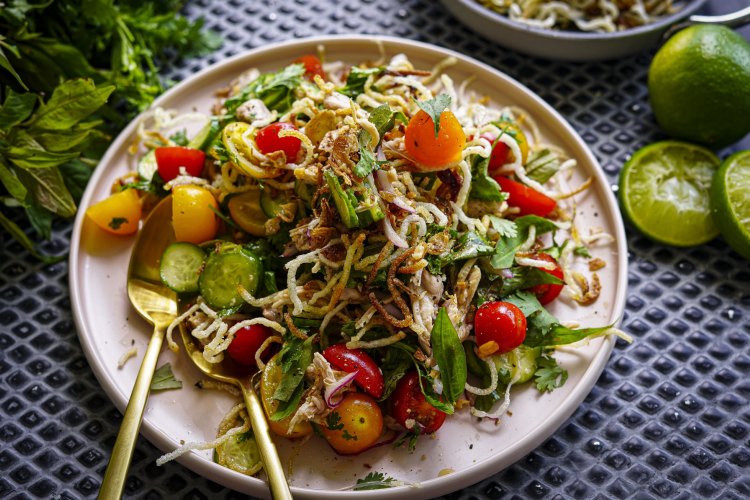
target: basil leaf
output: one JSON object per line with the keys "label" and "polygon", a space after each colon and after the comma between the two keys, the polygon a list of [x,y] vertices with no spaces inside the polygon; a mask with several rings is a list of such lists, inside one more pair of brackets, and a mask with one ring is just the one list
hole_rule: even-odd
{"label": "basil leaf", "polygon": [[62,217],[70,217],[74,215],[76,210],[76,205],[69,191],[68,191],[59,169],[53,168],[32,168],[34,169],[22,170],[18,172],[20,179],[38,204],[49,211]]}
{"label": "basil leaf", "polygon": [[0,67],[1,67],[8,71],[23,88],[23,89],[28,90],[27,86],[21,78],[5,54],[3,50],[3,45],[7,48],[11,48],[4,44],[3,43],[0,47]]}
{"label": "basil leaf", "polygon": [[440,370],[440,376],[443,387],[443,395],[447,403],[454,404],[463,393],[467,378],[466,358],[462,344],[444,306],[439,312],[431,333],[431,341],[434,357]]}
{"label": "basil leaf", "polygon": [[424,396],[426,401],[435,408],[447,414],[454,414],[454,408],[452,404],[448,404],[440,400],[439,396],[435,394],[435,393],[430,383],[426,384],[422,380],[428,378],[424,371],[423,367],[415,361],[415,365],[418,371],[418,379],[421,391]]}
{"label": "basil leaf", "polygon": [[7,190],[10,195],[23,206],[27,206],[28,204],[26,200],[27,189],[14,173],[0,160],[0,180]]}
{"label": "basil leaf", "polygon": [[545,149],[533,154],[525,166],[526,173],[528,177],[542,184],[546,182],[557,173],[561,166],[558,158],[556,154],[548,149]]}
{"label": "basil leaf", "polygon": [[472,173],[471,188],[469,198],[484,201],[492,201],[501,202],[507,199],[507,194],[502,191],[500,186],[488,173],[489,158],[476,157],[480,159],[475,162],[474,169]]}
{"label": "basil leaf", "polygon": [[511,267],[514,262],[515,255],[519,247],[525,242],[528,237],[530,227],[535,226],[537,236],[557,229],[556,225],[548,219],[534,215],[528,215],[515,219],[516,229],[516,236],[500,238],[497,243],[491,261],[491,265],[497,269],[503,269]]}
{"label": "basil leaf", "polygon": [[412,356],[407,352],[401,349],[395,348],[388,348],[381,367],[384,379],[384,388],[383,393],[379,401],[385,401],[395,389],[398,382],[407,372],[411,368],[413,361]]}
{"label": "basil leaf", "polygon": [[115,85],[106,85],[97,87],[92,80],[80,78],[66,81],[56,87],[47,103],[42,103],[32,118],[30,124],[34,129],[55,130],[64,130],[68,129],[87,117],[106,103],[110,95],[115,89]]}
{"label": "basil leaf", "polygon": [[93,167],[84,162],[77,159],[61,165],[59,168],[63,178],[64,182],[73,199],[77,202],[81,199],[86,186],[93,172]]}
{"label": "basil leaf", "polygon": [[312,361],[313,354],[312,345],[313,336],[303,342],[295,337],[287,341],[279,354],[283,375],[280,383],[273,395],[273,399],[281,401],[289,401],[300,386],[304,385],[304,377],[305,371]]}
{"label": "basil leaf", "polygon": [[569,328],[559,324],[554,324],[544,337],[535,341],[535,346],[550,347],[564,345],[579,341],[591,336],[595,336],[612,328],[613,324],[601,327],[578,329]]}
{"label": "basil leaf", "polygon": [[351,98],[356,98],[358,95],[363,93],[365,84],[369,76],[374,75],[378,75],[384,71],[384,67],[366,68],[352,67],[347,76],[347,81],[345,86],[339,89],[339,92]]}
{"label": "basil leaf", "polygon": [[451,103],[451,97],[447,94],[441,94],[431,100],[423,101],[416,101],[417,105],[426,113],[430,116],[434,124],[435,136],[437,138],[439,133],[440,117],[442,113]]}
{"label": "basil leaf", "polygon": [[178,389],[182,388],[182,382],[174,377],[171,367],[171,365],[168,361],[154,372],[150,386],[150,391],[155,391],[171,389]]}
{"label": "basil leaf", "polygon": [[0,111],[0,130],[8,130],[12,127],[21,123],[27,119],[31,114],[38,100],[38,96],[32,93],[15,93],[12,89],[8,89],[6,98]]}
{"label": "basil leaf", "polygon": [[304,383],[299,383],[287,401],[281,401],[275,412],[269,417],[273,421],[279,421],[284,419],[293,414],[297,408],[301,399],[301,397],[304,392]]}
{"label": "basil leaf", "polygon": [[502,284],[500,290],[500,296],[504,296],[520,290],[527,289],[538,285],[551,284],[565,284],[562,280],[551,274],[541,269],[527,266],[514,266],[509,269],[511,276],[502,278]]}

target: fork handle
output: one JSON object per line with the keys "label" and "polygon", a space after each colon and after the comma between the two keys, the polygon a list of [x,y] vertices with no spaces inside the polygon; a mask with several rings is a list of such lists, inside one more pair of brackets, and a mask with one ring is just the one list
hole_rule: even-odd
{"label": "fork handle", "polygon": [[150,340],[133,388],[113,450],[99,493],[98,498],[104,500],[116,500],[121,498],[128,471],[137,439],[151,383],[165,334],[165,328],[155,327]]}
{"label": "fork handle", "polygon": [[267,476],[273,500],[292,500],[292,496],[275,446],[271,437],[271,432],[264,413],[261,403],[249,377],[240,384],[254,434],[257,441],[262,462]]}

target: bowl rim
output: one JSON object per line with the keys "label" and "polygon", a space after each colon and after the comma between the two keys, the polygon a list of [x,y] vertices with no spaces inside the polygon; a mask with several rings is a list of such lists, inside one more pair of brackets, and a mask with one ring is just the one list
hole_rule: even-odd
{"label": "bowl rim", "polygon": [[443,0],[444,3],[455,3],[471,10],[476,15],[517,33],[532,34],[546,39],[559,41],[563,40],[575,42],[580,41],[604,40],[611,41],[627,40],[651,33],[660,32],[688,17],[704,6],[707,0],[685,0],[685,4],[678,11],[663,17],[653,23],[611,33],[583,32],[547,29],[524,24],[514,21],[507,17],[479,4],[476,0]]}

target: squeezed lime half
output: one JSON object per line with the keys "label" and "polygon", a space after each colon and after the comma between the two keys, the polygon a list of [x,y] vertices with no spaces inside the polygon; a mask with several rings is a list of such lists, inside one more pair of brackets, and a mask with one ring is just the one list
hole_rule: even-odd
{"label": "squeezed lime half", "polygon": [[750,260],[750,151],[742,151],[732,155],[725,160],[714,177],[711,188],[711,205],[715,220],[724,238],[734,250],[745,258]]}
{"label": "squeezed lime half", "polygon": [[683,247],[698,245],[708,242],[719,234],[719,230],[712,217],[709,196],[713,176],[721,162],[709,149],[677,141],[664,141],[649,145],[637,151],[624,166],[619,179],[619,197],[624,214],[637,229],[650,238],[660,243]]}

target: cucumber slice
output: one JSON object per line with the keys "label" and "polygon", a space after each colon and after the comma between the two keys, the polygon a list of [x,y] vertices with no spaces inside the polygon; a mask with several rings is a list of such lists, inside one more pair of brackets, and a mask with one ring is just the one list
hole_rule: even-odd
{"label": "cucumber slice", "polygon": [[508,384],[512,380],[517,377],[516,384],[522,383],[531,379],[537,369],[537,359],[541,351],[540,347],[529,347],[522,344],[511,351],[501,355],[492,356],[497,368],[499,380],[501,384]]}
{"label": "cucumber slice", "polygon": [[157,170],[157,164],[155,154],[155,150],[152,149],[140,158],[137,165],[137,170],[140,177],[145,181],[150,182],[152,179],[154,174]]}
{"label": "cucumber slice", "polygon": [[262,268],[260,261],[256,256],[235,245],[226,244],[216,253],[212,253],[206,261],[204,269],[200,276],[198,283],[200,293],[209,305],[216,309],[225,309],[239,306],[243,301],[237,289],[239,284],[251,294],[255,294],[260,280]]}
{"label": "cucumber slice", "polygon": [[205,259],[205,252],[199,247],[191,243],[183,242],[176,242],[167,247],[162,255],[160,265],[160,276],[163,283],[171,289],[179,293],[190,293],[198,291],[198,284],[199,278]]}
{"label": "cucumber slice", "polygon": [[221,129],[217,120],[211,119],[188,143],[187,147],[203,150],[217,137]]}
{"label": "cucumber slice", "polygon": [[261,190],[260,199],[260,205],[262,210],[268,218],[274,218],[280,211],[282,205],[289,201],[284,197],[278,196],[273,196],[272,189],[267,187]]}

